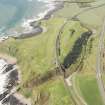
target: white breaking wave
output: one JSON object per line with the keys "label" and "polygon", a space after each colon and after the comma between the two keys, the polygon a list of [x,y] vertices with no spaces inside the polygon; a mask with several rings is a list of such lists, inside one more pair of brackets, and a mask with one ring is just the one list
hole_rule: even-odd
{"label": "white breaking wave", "polygon": [[[0,95],[4,93],[6,90],[5,86],[7,85],[7,81],[8,73],[4,74],[3,73],[3,72],[5,69],[7,65],[7,62],[5,60],[1,59],[0,60]],[[2,105],[2,101],[0,101],[0,105]]]}
{"label": "white breaking wave", "polygon": [[[40,2],[45,2],[46,4],[47,9],[43,12],[39,13],[38,15],[33,18],[29,19],[23,19],[23,21],[21,25],[24,29],[25,32],[28,32],[33,30],[33,27],[29,24],[31,23],[39,20],[44,18],[45,16],[46,14],[47,16],[47,13],[55,8],[55,3],[52,2],[52,0],[37,0]],[[30,1],[34,1],[32,0],[27,0]]]}
{"label": "white breaking wave", "polygon": [[7,64],[3,59],[0,59],[0,94],[3,94],[4,90],[5,92],[5,87],[7,83],[6,81],[7,79],[7,75],[9,74],[3,74],[3,70],[4,71]]}
{"label": "white breaking wave", "polygon": [[37,0],[40,2],[50,3],[55,0]]}
{"label": "white breaking wave", "polygon": [[[9,98],[9,93],[10,93],[12,88],[13,86],[14,85],[15,85],[15,80],[14,82],[15,77],[9,77],[11,76],[11,72],[12,73],[16,70],[17,70],[15,66],[10,64],[8,64],[6,60],[0,58],[0,105],[9,105],[11,104],[6,104],[10,102],[5,103],[7,102],[3,102],[7,97],[8,96]],[[13,81],[14,84],[11,84],[12,82],[9,81]],[[7,87],[10,86],[9,88]],[[10,91],[10,92],[6,92],[9,91]]]}

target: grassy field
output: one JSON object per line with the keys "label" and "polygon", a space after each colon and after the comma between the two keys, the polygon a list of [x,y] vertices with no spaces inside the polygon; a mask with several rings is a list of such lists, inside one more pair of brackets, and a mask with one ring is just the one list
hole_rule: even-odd
{"label": "grassy field", "polygon": [[[77,89],[79,93],[87,103],[89,105],[104,105],[100,94],[97,82],[95,68],[96,70],[96,59],[97,49],[98,41],[98,37],[92,37],[94,38],[92,46],[94,47],[91,48],[91,53],[88,52],[90,52],[88,49],[87,51],[87,55],[86,55],[82,69],[80,71],[76,76],[75,82],[77,87]],[[89,43],[91,42],[88,42],[87,48],[87,50],[90,44]]]}
{"label": "grassy field", "polygon": [[[85,12],[79,16],[78,16],[80,20],[81,21],[86,24],[91,26],[92,27],[96,28],[100,26],[102,24],[103,20],[103,19],[105,16],[105,14],[104,9],[105,11],[105,6],[103,6],[98,8]],[[101,14],[100,12],[101,10]],[[103,1],[103,3],[104,3],[104,2]],[[98,5],[99,5],[99,4],[98,3]],[[85,17],[85,18],[84,19],[84,17]]]}
{"label": "grassy field", "polygon": [[[99,8],[95,8],[93,9],[87,10],[83,12],[78,16],[77,16],[81,22],[82,22],[87,25],[89,25],[89,27],[93,27],[96,28],[100,26],[101,23],[102,25],[103,19],[105,16],[105,11],[104,13],[105,7],[105,5],[100,6]],[[57,12],[55,13],[55,17],[58,17],[69,18],[75,15],[76,15],[85,9],[87,8],[80,8],[78,4],[74,3],[65,3],[65,7]],[[94,2],[90,4],[90,7],[95,6],[97,6],[105,3],[105,1],[103,0],[98,0],[100,1],[96,0],[98,2]]]}
{"label": "grassy field", "polygon": [[[100,94],[96,78],[96,72],[95,74],[96,65],[96,61],[97,49],[99,36],[95,35],[99,33],[96,33],[92,35],[88,40],[86,45],[81,46],[82,48],[82,50],[79,45],[75,50],[73,54],[75,54],[75,51],[78,49],[78,50],[81,49],[81,52],[77,59],[70,67],[70,69],[71,69],[75,68],[76,70],[76,65],[79,65],[79,63],[81,60],[81,59],[83,60],[82,64],[82,68],[81,68],[79,73],[77,73],[76,78],[76,86],[79,93],[84,99],[88,105],[103,105],[102,99]],[[64,54],[61,57],[62,61],[68,53],[68,52],[72,52],[73,48],[73,46],[74,46],[77,39],[82,37],[81,36],[81,35],[84,32],[88,31],[87,30],[82,28],[82,33],[81,32],[81,30],[79,34],[77,34],[76,31],[73,35],[70,32],[70,30],[65,32],[66,31],[62,32],[65,34],[62,35],[61,48],[62,48],[61,50],[61,54]],[[74,29],[73,27],[79,27],[75,29],[80,29],[80,25],[76,24],[76,26],[72,24],[72,23],[71,21],[72,29]],[[76,34],[78,38],[75,39],[75,33],[76,33]],[[68,36],[63,36],[63,35],[67,35]],[[68,42],[72,42],[70,43],[68,43]],[[68,28],[64,29],[65,30]],[[67,42],[66,44],[65,42],[66,42]],[[69,26],[68,27],[69,29]],[[85,59],[82,59],[83,58]]]}
{"label": "grassy field", "polygon": [[[31,80],[39,75],[43,75],[47,72],[54,68],[55,66],[55,43],[56,39],[59,29],[64,22],[64,19],[60,18],[53,18],[47,21],[42,22],[42,26],[46,27],[46,32],[39,35],[38,36],[26,39],[20,39],[14,40],[16,39],[10,39],[6,41],[5,42],[0,44],[0,53],[4,53],[8,54],[17,58],[19,66],[20,66],[20,71],[21,69],[22,73],[23,84],[26,84]],[[86,29],[80,26],[79,22],[72,22],[74,21],[70,22],[65,27],[64,32],[61,39],[62,43],[61,48],[62,46],[62,51],[61,51],[63,56],[62,59],[64,59],[64,58],[70,49],[72,49],[72,45],[74,44],[76,39],[78,39],[78,38]],[[73,28],[76,31],[74,35],[72,37],[70,34],[69,30]],[[70,39],[70,41],[68,40]],[[69,39],[68,38],[69,36]]]}
{"label": "grassy field", "polygon": [[45,93],[49,94],[49,97],[47,101],[47,105],[74,105],[71,98],[70,94],[67,89],[68,88],[65,88],[63,79],[62,78],[58,78],[58,79],[51,81],[50,81],[47,83],[39,87],[39,89],[42,93],[46,92]]}
{"label": "grassy field", "polygon": [[83,10],[83,8],[79,8],[79,6],[78,5],[74,3],[75,4],[69,3],[65,3],[64,8],[59,10],[58,12],[54,13],[54,17],[60,17],[67,18],[71,17],[75,15],[82,10]]}
{"label": "grassy field", "polygon": [[89,31],[87,29],[82,26],[81,25],[78,21],[69,21],[64,28],[62,33],[61,36],[61,46],[60,44],[61,50],[60,60],[61,59],[60,61],[63,62],[68,53],[72,51],[74,45],[77,39],[81,37],[81,36],[84,32]]}
{"label": "grassy field", "polygon": [[105,105],[102,103],[102,99],[98,89],[98,87],[95,75],[78,75],[76,79],[77,79],[77,83],[80,89],[82,95],[85,100],[88,104],[89,105]]}
{"label": "grassy field", "polygon": [[54,79],[50,80],[47,82],[37,87],[29,88],[24,88],[21,93],[25,95],[27,98],[31,98],[32,105],[74,105],[74,102],[72,100],[71,95],[65,85],[64,81],[62,77],[57,77]]}
{"label": "grassy field", "polygon": [[[37,91],[39,94],[39,90],[42,94],[42,91],[34,86],[35,85],[29,86],[30,88],[27,87],[28,84],[37,77],[42,75],[44,76],[47,72],[51,70],[56,66],[55,63],[55,46],[56,38],[58,34],[59,29],[64,22],[64,19],[62,18],[52,18],[47,21],[42,21],[41,25],[44,27],[46,27],[46,32],[34,37],[26,39],[16,39],[16,40],[11,38],[3,43],[0,44],[0,53],[8,54],[9,55],[17,58],[17,62],[20,67],[20,68],[22,75],[22,82],[19,87],[20,87],[20,91],[25,97],[29,98],[36,97],[37,95]],[[71,105],[73,104],[69,104],[70,99],[69,99],[67,90],[64,89],[64,85],[62,82],[61,84],[59,79],[59,82],[52,82],[51,81],[51,85],[49,81],[47,84],[41,86],[43,89],[48,89],[49,92],[51,95],[48,105],[51,105],[50,102],[53,105]],[[79,22],[71,21],[73,22],[67,23],[69,24],[65,27],[63,35],[62,40],[69,49],[73,47],[71,47],[69,46],[70,44],[68,43],[71,43],[71,45],[72,46],[76,39],[78,39],[78,37],[82,35],[81,34],[85,30],[84,28],[80,26]],[[69,31],[67,30],[74,28],[76,31],[75,35],[72,37],[71,35],[69,36]],[[67,56],[66,55],[68,52],[63,49],[62,54],[65,52],[67,52],[63,55]],[[69,42],[68,41],[68,37],[74,40]],[[62,49],[66,47],[64,46],[62,46]],[[66,33],[68,34],[66,37]],[[65,43],[67,42],[68,42],[67,44]],[[47,90],[45,90],[46,93]],[[64,58],[63,56],[62,59]],[[51,87],[51,90],[49,90],[50,89]],[[61,91],[61,95],[60,93]],[[58,93],[58,97],[57,95]],[[42,105],[41,103],[40,105]],[[58,84],[60,85],[57,85]],[[34,93],[36,94],[33,94]]]}

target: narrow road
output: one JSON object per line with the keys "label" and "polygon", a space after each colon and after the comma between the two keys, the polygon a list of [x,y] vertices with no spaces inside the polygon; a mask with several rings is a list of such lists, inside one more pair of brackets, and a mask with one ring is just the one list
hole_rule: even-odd
{"label": "narrow road", "polygon": [[78,72],[79,71],[77,71],[72,74],[72,75],[65,79],[66,86],[68,87],[72,96],[74,101],[75,101],[76,105],[87,105],[87,104],[80,94],[79,95],[78,90],[75,83],[75,78]]}
{"label": "narrow road", "polygon": [[102,73],[103,69],[102,71],[103,67],[101,67],[101,58],[102,54],[101,56],[102,53],[101,53],[103,49],[104,39],[105,35],[104,37],[105,33],[105,17],[104,20],[101,33],[100,32],[100,37],[99,42],[97,54],[97,61],[96,65],[97,63],[96,68],[96,75],[99,88],[101,95],[104,103],[105,105],[105,92],[104,85],[102,79]]}

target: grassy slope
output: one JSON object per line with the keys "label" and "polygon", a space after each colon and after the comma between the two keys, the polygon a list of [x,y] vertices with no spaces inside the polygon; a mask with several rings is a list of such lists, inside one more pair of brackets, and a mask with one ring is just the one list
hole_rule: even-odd
{"label": "grassy slope", "polygon": [[[61,36],[61,47],[60,45],[61,49],[61,54],[60,58],[62,62],[64,59],[70,51],[72,51],[73,46],[78,38],[80,38],[82,34],[83,33],[87,31],[87,29],[81,26],[81,24],[77,21],[69,21],[66,25],[64,29],[63,28],[63,32]],[[75,30],[75,33],[74,31],[73,35],[71,30]]]}
{"label": "grassy slope", "polygon": [[[86,12],[85,12],[79,16],[80,21],[81,21],[88,25],[96,28],[100,26],[102,23],[105,16],[105,11],[104,13],[105,7],[105,5],[103,5],[103,6],[98,8],[92,9]],[[102,4],[104,4],[105,2],[104,0],[103,1],[101,0],[100,1],[99,3],[95,3],[97,4],[93,3],[94,4],[96,4],[94,6]],[[102,2],[101,3],[101,1],[102,1]],[[101,11],[101,12],[100,13],[100,11]]]}
{"label": "grassy slope", "polygon": [[[85,57],[84,64],[83,68],[82,68],[80,73],[77,75],[76,80],[76,85],[78,90],[88,104],[89,105],[103,105],[102,99],[100,95],[96,79],[95,74],[96,76],[95,72],[96,66],[95,68],[96,64],[96,58],[97,46],[97,42],[98,38],[96,37],[95,36],[95,41],[93,41],[92,50],[93,51],[87,51],[86,52]],[[102,7],[94,10],[92,10],[83,14],[79,16],[80,21],[90,26],[91,28],[91,26],[95,28],[99,27],[102,23],[104,15],[104,12],[105,6]],[[59,16],[63,16],[61,11],[59,14]],[[75,5],[74,7],[74,11],[77,11]],[[67,4],[66,8],[69,8],[69,5]],[[65,49],[67,52],[68,47],[66,47]],[[88,50],[91,48],[88,48],[90,46],[87,46],[87,48]],[[73,64],[74,68],[75,66],[78,62],[75,64]],[[68,16],[71,16],[71,14],[66,15]],[[65,10],[67,9],[63,10],[63,11],[67,11]],[[100,13],[100,11],[102,11],[101,14]],[[66,12],[64,13],[66,14]],[[100,17],[98,16],[100,15]],[[66,40],[66,37],[65,38]],[[91,44],[90,45],[91,47]]]}
{"label": "grassy slope", "polygon": [[[74,105],[73,100],[72,102],[71,94],[70,94],[65,86],[64,81],[62,77],[57,77],[57,78],[50,80],[47,82],[37,87],[33,87],[32,89],[30,88],[25,88],[22,90],[22,94],[24,94],[27,98],[31,98],[33,104],[31,105]],[[37,99],[37,104],[35,104],[35,103]]]}
{"label": "grassy slope", "polygon": [[[82,69],[81,70],[76,76],[76,81],[75,79],[76,87],[79,93],[85,100],[88,104],[89,105],[103,105],[102,99],[100,94],[99,91],[97,82],[96,77],[95,68],[96,70],[96,56],[97,52],[96,54],[97,51],[98,37],[94,36],[90,38],[84,51],[84,47],[81,54],[79,57],[77,63],[76,61],[74,65],[73,63],[70,67],[70,69],[76,68],[76,67],[80,61],[82,56],[83,56],[84,53],[85,55],[85,56]],[[73,44],[72,46],[72,44],[70,45],[69,46],[67,42],[66,45],[67,43],[66,47],[63,47],[65,48],[61,50],[64,50],[63,54],[67,53],[69,51],[66,51],[70,48],[71,45],[71,51],[72,49]],[[67,39],[68,41],[69,37],[68,39],[67,36],[62,40],[66,40]],[[64,42],[63,45],[65,46]]]}
{"label": "grassy slope", "polygon": [[[42,25],[46,27],[48,31],[38,36],[32,38],[26,39],[17,39],[19,40],[10,39],[5,42],[1,44],[0,45],[0,53],[4,53],[8,54],[17,58],[18,62],[19,65],[22,72],[22,74],[23,84],[27,84],[28,82],[34,78],[39,75],[43,75],[47,72],[55,67],[55,45],[56,37],[58,33],[59,29],[63,23],[65,21],[61,18],[53,18],[47,21],[42,22]],[[69,22],[65,28],[61,39],[62,43],[61,47],[62,47],[63,50],[61,51],[62,53],[62,55],[61,59],[62,61],[70,49],[72,49],[72,45],[74,45],[76,39],[81,36],[81,35],[86,29],[80,26],[79,22],[75,22],[71,21],[73,22]],[[75,35],[73,36],[70,35],[70,31],[68,30],[72,29],[72,28],[76,30]],[[69,36],[70,42],[68,39]]]}
{"label": "grassy slope", "polygon": [[67,89],[68,88],[65,88],[64,84],[63,79],[57,78],[59,79],[54,80],[56,81],[52,80],[54,81],[49,81],[49,82],[45,84],[40,87],[39,87],[41,91],[43,91],[49,93],[50,93],[49,99],[47,103],[49,104],[47,105],[73,105],[70,94]]}
{"label": "grassy slope", "polygon": [[[55,51],[55,42],[57,34],[61,25],[65,21],[61,18],[53,18],[49,20],[42,22],[42,25],[47,27],[48,31],[38,36],[32,38],[24,39],[17,39],[19,40],[10,39],[0,45],[0,53],[4,53],[8,54],[17,58],[20,69],[22,72],[22,80],[23,84],[26,84],[30,82],[30,80],[34,78],[38,75],[43,75],[56,66],[54,65]],[[71,99],[68,92],[66,91],[64,87],[64,83],[59,80],[53,80],[55,81],[50,81],[47,83],[43,84],[39,87],[36,87],[34,86],[30,88],[25,87],[27,86],[22,85],[22,88],[20,84],[21,91],[22,95],[23,93],[27,98],[31,98],[33,103],[33,97],[36,97],[40,92],[43,93],[42,90],[46,93],[47,93],[47,90],[50,95],[51,95],[48,101],[47,105],[51,105],[50,102],[53,105],[72,105]],[[69,50],[72,49],[72,45],[74,45],[75,41],[86,29],[80,26],[79,22],[75,22],[71,21],[73,22],[69,22],[65,28],[64,31],[62,39],[63,43],[65,43],[64,47],[62,44],[62,48],[65,48],[65,44]],[[73,27],[76,31],[75,35],[73,36],[70,35],[69,30],[70,29],[72,29]],[[63,49],[62,54],[65,53],[64,55],[68,53],[68,50],[64,50]],[[73,40],[68,41],[68,37]],[[64,57],[60,58],[63,59]],[[41,105],[40,103],[39,105]]]}
{"label": "grassy slope", "polygon": [[[92,49],[91,53],[85,61],[84,65],[83,70],[80,74],[80,75],[77,76],[77,80],[76,80],[82,95],[88,104],[89,105],[103,105],[101,97],[99,91],[95,75],[96,75],[95,73],[96,65],[96,61],[97,47],[98,37],[95,37],[95,39]],[[105,11],[104,13],[105,6],[98,8],[94,10],[92,10],[88,12],[87,12],[80,16],[80,20],[85,23],[94,27],[101,26],[101,25],[103,21],[104,15],[105,17]],[[86,17],[84,20],[83,17]],[[100,13],[101,10],[101,15]],[[104,4],[104,1],[103,2]]]}
{"label": "grassy slope", "polygon": [[25,82],[29,81],[29,79],[35,78],[36,75],[42,74],[42,75],[56,66],[54,65],[55,59],[55,42],[58,31],[61,25],[63,24],[64,20],[61,18],[54,18],[52,19],[51,19],[42,23],[43,26],[46,26],[47,32],[41,34],[41,35],[27,39],[22,40],[18,40],[10,39],[5,42],[2,44],[0,44],[0,52],[2,53],[6,53],[12,56],[15,56],[18,60],[18,64],[20,65],[20,69],[22,70],[23,81]]}

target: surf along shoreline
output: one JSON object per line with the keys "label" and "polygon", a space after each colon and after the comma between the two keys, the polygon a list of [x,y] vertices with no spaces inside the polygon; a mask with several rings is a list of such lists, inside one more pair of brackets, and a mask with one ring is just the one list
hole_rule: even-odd
{"label": "surf along shoreline", "polygon": [[[32,27],[30,31],[21,33],[19,36],[14,36],[16,37],[12,36],[15,38],[18,38],[23,39],[21,38],[26,38],[30,37],[35,36],[43,32],[44,30],[41,26],[40,21],[43,20],[48,20],[50,18],[52,18],[50,17],[54,14],[53,13],[64,7],[64,5],[63,1],[59,2],[55,1],[48,1],[49,3],[48,2],[49,7],[50,8],[43,13],[45,14],[42,14],[42,16],[39,16],[39,18],[35,20],[31,20],[33,21],[29,20],[32,22],[29,22],[29,27]],[[40,15],[41,15],[41,13],[39,14]],[[51,8],[50,6],[51,4]]]}
{"label": "surf along shoreline", "polygon": [[[0,42],[2,42],[8,39],[8,38],[12,38],[10,37],[17,39],[22,39],[31,37],[41,34],[43,31],[44,33],[44,28],[41,26],[40,21],[43,20],[47,20],[51,18],[54,12],[55,12],[63,8],[64,6],[64,2],[63,1],[59,1],[53,0],[55,1],[51,0],[52,1],[47,0],[49,1],[45,1],[48,7],[47,11],[46,9],[44,13],[40,12],[42,13],[39,13],[38,18],[36,16],[35,18],[26,20],[22,25],[22,26],[27,29],[22,31],[24,32],[19,33],[18,31],[17,34],[5,36],[1,36],[0,38]],[[44,1],[40,1],[38,2],[42,2]]]}

